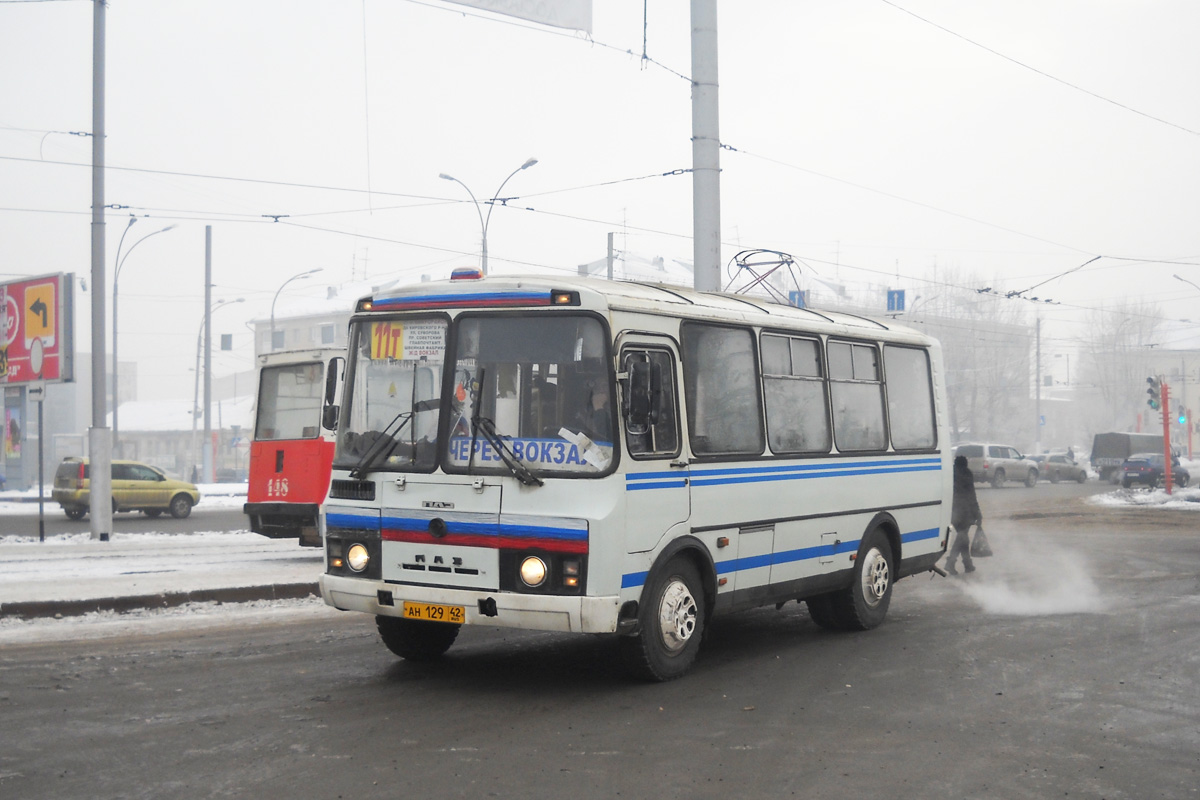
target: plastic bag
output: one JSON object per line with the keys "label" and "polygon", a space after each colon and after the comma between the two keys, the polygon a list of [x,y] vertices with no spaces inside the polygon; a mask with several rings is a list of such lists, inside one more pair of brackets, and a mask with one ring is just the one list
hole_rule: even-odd
{"label": "plastic bag", "polygon": [[970,550],[971,556],[976,558],[989,557],[994,555],[982,526],[978,526],[971,541]]}

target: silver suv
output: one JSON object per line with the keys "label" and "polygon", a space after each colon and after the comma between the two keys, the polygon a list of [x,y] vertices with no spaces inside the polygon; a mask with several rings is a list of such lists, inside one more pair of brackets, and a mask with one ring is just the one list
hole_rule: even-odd
{"label": "silver suv", "polygon": [[1006,481],[1022,481],[1028,487],[1035,487],[1039,478],[1039,471],[1037,463],[1025,457],[1013,447],[999,444],[972,444],[959,444],[954,451],[955,456],[965,456],[976,482],[989,482],[994,487],[999,487]]}

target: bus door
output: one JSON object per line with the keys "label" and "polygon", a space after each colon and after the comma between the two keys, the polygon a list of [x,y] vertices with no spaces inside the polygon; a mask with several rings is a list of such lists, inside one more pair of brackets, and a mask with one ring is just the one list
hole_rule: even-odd
{"label": "bus door", "polygon": [[[619,367],[621,375],[621,415],[625,452],[623,467],[625,481],[627,550],[632,553],[650,551],[667,535],[675,535],[690,516],[689,467],[682,451],[679,393],[678,353],[674,342],[666,337],[639,335],[621,337]],[[632,415],[630,405],[640,401],[630,396],[639,391],[647,407]],[[631,392],[631,385],[641,387]]]}

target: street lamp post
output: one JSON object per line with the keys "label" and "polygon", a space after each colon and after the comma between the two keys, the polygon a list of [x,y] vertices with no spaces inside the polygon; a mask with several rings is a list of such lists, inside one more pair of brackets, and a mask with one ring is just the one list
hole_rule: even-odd
{"label": "street lamp post", "polygon": [[488,272],[488,258],[487,235],[491,212],[494,207],[494,202],[498,198],[506,183],[519,172],[533,166],[539,162],[536,158],[530,158],[511,173],[501,183],[491,199],[487,201],[489,207],[486,217],[483,213],[479,202],[468,186],[460,180],[445,173],[439,174],[439,178],[455,182],[462,186],[468,193],[472,200],[479,216],[482,232],[482,238],[481,273],[486,276]]}
{"label": "street lamp post", "polygon": [[131,215],[128,223],[121,236],[116,253],[113,286],[112,313],[112,376],[113,412],[112,439],[114,456],[120,456],[121,452],[118,423],[120,398],[119,393],[118,328],[118,283],[121,270],[126,259],[138,245],[155,235],[169,231],[178,226],[173,224],[152,232],[135,242],[122,257],[121,250],[125,236],[138,218]]}
{"label": "street lamp post", "polygon": [[[201,412],[199,405],[200,361],[201,348],[205,333],[205,320],[217,309],[223,306],[244,302],[244,298],[238,298],[233,300],[220,300],[213,304],[211,308],[206,310],[206,314],[202,316],[197,339],[194,398],[192,413],[193,418],[191,444],[191,461],[192,469],[195,470],[197,462],[197,422]],[[206,370],[211,370],[211,363],[206,363]]]}
{"label": "street lamp post", "polygon": [[311,275],[322,271],[324,268],[315,268],[310,270],[297,274],[289,278],[279,287],[274,296],[271,307],[270,326],[270,345],[269,350],[276,349],[274,345],[275,323],[275,305],[279,295],[282,291],[289,283],[298,279],[306,278]]}

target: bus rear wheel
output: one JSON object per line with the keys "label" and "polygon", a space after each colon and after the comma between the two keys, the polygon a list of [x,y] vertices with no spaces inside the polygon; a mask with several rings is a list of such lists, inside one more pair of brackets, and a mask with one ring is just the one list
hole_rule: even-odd
{"label": "bus rear wheel", "polygon": [[431,661],[440,657],[452,646],[459,632],[460,625],[455,624],[406,619],[379,615],[376,618],[377,628],[384,644],[392,653],[407,660],[420,662]]}
{"label": "bus rear wheel", "polygon": [[832,595],[832,603],[837,621],[844,630],[868,630],[876,627],[884,621],[890,602],[895,573],[891,546],[882,530],[876,529],[869,533],[855,563],[854,578],[850,585]]}
{"label": "bus rear wheel", "polygon": [[804,599],[806,603],[811,618],[816,625],[827,630],[844,630],[845,626],[839,618],[832,594],[822,594]]}
{"label": "bus rear wheel", "polygon": [[655,681],[673,680],[685,674],[695,661],[705,628],[707,611],[700,574],[694,564],[685,558],[675,557],[655,573],[646,586],[639,609],[639,629],[638,634],[620,639],[623,659],[630,671],[637,677]]}

